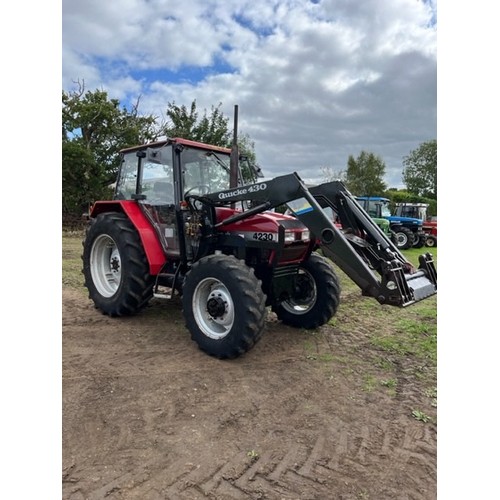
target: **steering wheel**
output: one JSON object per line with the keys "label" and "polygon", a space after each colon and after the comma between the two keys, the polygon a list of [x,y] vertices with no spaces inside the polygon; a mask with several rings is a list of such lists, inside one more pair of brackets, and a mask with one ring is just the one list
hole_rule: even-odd
{"label": "steering wheel", "polygon": [[210,186],[209,186],[205,184],[198,184],[200,185],[196,185],[189,189],[184,193],[184,197],[188,196],[193,190],[198,189],[200,195],[207,194],[210,190]]}

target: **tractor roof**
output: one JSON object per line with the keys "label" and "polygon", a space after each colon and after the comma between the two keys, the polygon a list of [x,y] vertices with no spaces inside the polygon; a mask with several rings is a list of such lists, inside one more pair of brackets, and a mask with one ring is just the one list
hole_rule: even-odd
{"label": "tractor roof", "polygon": [[356,196],[356,199],[364,200],[383,201],[391,201],[387,198],[378,196]]}
{"label": "tractor roof", "polygon": [[122,149],[119,153],[123,153],[137,151],[144,149],[151,148],[149,147],[157,148],[171,144],[181,144],[186,146],[210,150],[230,154],[232,149],[211,145],[199,142],[181,138],[167,138],[169,139],[134,146]]}

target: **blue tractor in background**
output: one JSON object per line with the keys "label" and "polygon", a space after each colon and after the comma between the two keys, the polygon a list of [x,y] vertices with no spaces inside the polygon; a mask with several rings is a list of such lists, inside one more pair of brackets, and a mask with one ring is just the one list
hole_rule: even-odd
{"label": "blue tractor in background", "polygon": [[371,217],[384,218],[389,221],[394,241],[399,249],[407,249],[413,247],[420,248],[424,245],[426,235],[423,229],[423,220],[418,218],[398,216],[391,213],[390,206],[390,199],[376,196],[366,197],[368,196],[360,196],[355,199]]}

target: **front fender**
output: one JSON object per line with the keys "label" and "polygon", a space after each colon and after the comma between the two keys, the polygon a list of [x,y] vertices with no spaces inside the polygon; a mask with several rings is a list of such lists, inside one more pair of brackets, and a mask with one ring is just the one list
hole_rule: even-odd
{"label": "front fender", "polygon": [[135,201],[98,201],[92,207],[89,216],[93,218],[102,213],[111,212],[121,212],[126,214],[138,232],[149,264],[149,273],[154,276],[158,274],[166,261],[166,257],[162,249],[158,236],[139,206]]}

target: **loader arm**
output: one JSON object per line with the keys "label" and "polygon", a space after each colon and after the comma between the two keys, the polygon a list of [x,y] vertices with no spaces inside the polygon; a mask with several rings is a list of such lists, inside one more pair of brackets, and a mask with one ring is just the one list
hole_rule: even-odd
{"label": "loader arm", "polygon": [[[403,307],[435,294],[437,290],[437,274],[430,254],[420,255],[420,265],[418,271],[409,263],[397,248],[384,234],[355,200],[342,183],[337,181],[324,184],[308,189],[297,173],[293,173],[263,182],[200,196],[191,197],[213,206],[220,206],[247,200],[252,202],[252,208],[238,213],[216,224],[214,229],[221,229],[225,226],[267,210],[286,204],[294,214],[313,234],[324,254],[329,258],[357,284],[364,294],[373,297],[381,303]],[[338,228],[323,209],[329,205],[339,217],[342,229]]]}

